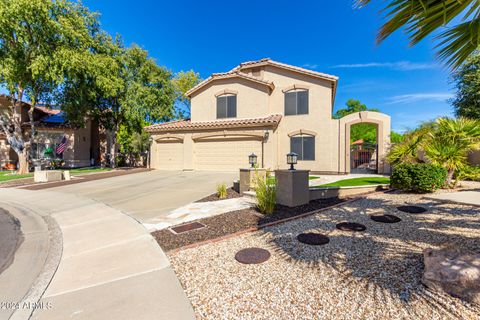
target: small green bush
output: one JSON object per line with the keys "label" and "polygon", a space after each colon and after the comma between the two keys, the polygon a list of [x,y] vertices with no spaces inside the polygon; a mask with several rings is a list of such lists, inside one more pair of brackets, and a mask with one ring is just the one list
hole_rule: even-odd
{"label": "small green bush", "polygon": [[225,184],[224,183],[222,184],[217,185],[217,196],[221,199],[225,199],[227,196],[227,189]]}
{"label": "small green bush", "polygon": [[256,182],[256,186],[255,190],[257,202],[257,207],[260,212],[264,214],[272,214],[274,210],[276,202],[276,186],[268,183],[266,179],[258,178]]}
{"label": "small green bush", "polygon": [[465,166],[456,173],[456,179],[458,180],[479,181],[480,181],[480,166]]}
{"label": "small green bush", "polygon": [[417,163],[409,164],[405,163],[405,164],[394,165],[391,177],[391,185],[394,187],[402,190],[420,193],[425,193],[432,192],[444,186],[447,175],[447,170],[441,167],[425,163]]}

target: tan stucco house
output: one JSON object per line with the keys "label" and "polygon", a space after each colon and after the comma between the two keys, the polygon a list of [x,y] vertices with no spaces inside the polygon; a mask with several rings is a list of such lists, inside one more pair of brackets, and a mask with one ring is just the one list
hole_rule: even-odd
{"label": "tan stucco house", "polygon": [[245,62],[227,72],[213,74],[188,92],[187,96],[191,99],[191,119],[152,125],[144,129],[154,137],[151,149],[151,168],[165,170],[207,170],[230,171],[248,167],[248,154],[255,153],[258,157],[259,166],[272,169],[287,169],[286,154],[292,151],[299,154],[298,168],[320,173],[350,173],[350,126],[357,123],[365,122],[377,125],[378,143],[376,154],[378,161],[378,172],[386,173],[390,170],[383,160],[390,141],[390,117],[384,114],[373,112],[364,112],[353,114],[338,120],[332,118],[332,114],[337,87],[338,77],[273,61],[268,58],[256,61]]}
{"label": "tan stucco house", "polygon": [[[94,163],[98,163],[100,159],[100,142],[99,129],[95,122],[87,120],[83,128],[75,128],[71,126],[64,119],[60,110],[48,108],[44,106],[39,105],[35,107],[33,115],[37,132],[34,142],[31,148],[31,159],[39,159],[43,158],[45,149],[50,148],[55,149],[65,135],[67,139],[67,146],[63,154],[55,156],[62,158],[65,163],[65,167],[82,167],[89,166],[93,158]],[[0,168],[4,167],[8,164],[12,164],[16,165],[18,161],[18,156],[10,146],[4,133],[0,130]],[[29,135],[29,121],[28,111],[30,104],[24,102],[22,106],[17,106],[17,112],[25,129],[26,134]],[[0,95],[0,112],[5,112],[11,104],[11,100],[8,96]]]}

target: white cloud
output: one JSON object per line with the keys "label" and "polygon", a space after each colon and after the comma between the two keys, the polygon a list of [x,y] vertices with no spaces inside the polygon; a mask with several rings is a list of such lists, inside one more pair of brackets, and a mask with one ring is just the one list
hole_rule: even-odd
{"label": "white cloud", "polygon": [[453,97],[453,93],[444,92],[446,93],[420,93],[400,95],[393,96],[387,99],[389,104],[408,104],[421,101],[439,101],[444,102],[449,99]]}
{"label": "white cloud", "polygon": [[422,70],[439,68],[439,65],[434,63],[421,63],[406,61],[399,61],[397,62],[372,62],[368,63],[346,64],[341,64],[332,66],[332,68],[385,68],[402,71]]}
{"label": "white cloud", "polygon": [[316,69],[318,66],[318,64],[311,64],[307,63],[303,65],[304,68],[311,69]]}

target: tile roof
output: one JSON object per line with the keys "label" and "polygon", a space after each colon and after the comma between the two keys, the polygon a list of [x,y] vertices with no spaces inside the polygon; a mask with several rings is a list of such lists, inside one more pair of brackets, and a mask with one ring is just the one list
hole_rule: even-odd
{"label": "tile roof", "polygon": [[188,97],[194,92],[203,87],[209,83],[215,80],[223,79],[236,78],[240,78],[268,86],[272,91],[274,88],[273,82],[268,81],[260,79],[250,75],[244,73],[240,71],[229,71],[231,72],[218,73],[214,73],[209,77],[185,93]]}
{"label": "tile roof", "polygon": [[272,60],[269,57],[255,61],[250,61],[244,62],[227,72],[221,73],[215,73],[203,81],[193,88],[186,92],[186,96],[190,96],[196,91],[214,80],[227,78],[240,77],[244,79],[266,84],[273,90],[274,86],[273,82],[268,81],[243,73],[242,70],[247,68],[251,68],[259,66],[269,65],[296,72],[331,81],[333,90],[332,95],[333,99],[335,97],[336,89],[336,84],[339,78],[335,76],[295,66],[282,63]]}
{"label": "tile roof", "polygon": [[253,67],[265,65],[271,65],[290,70],[295,71],[306,74],[327,79],[327,80],[336,81],[339,79],[337,76],[327,74],[291,65],[275,61],[268,58],[264,58],[256,61],[250,61],[242,63],[238,66],[229,71],[231,72],[240,71],[245,68],[248,67],[248,68]]}
{"label": "tile roof", "polygon": [[248,127],[271,126],[276,126],[281,120],[282,116],[278,114],[274,114],[266,117],[260,118],[234,119],[209,121],[195,122],[188,120],[173,121],[161,124],[157,124],[145,127],[145,131],[153,133],[154,132],[179,131],[199,130],[212,129],[220,129],[241,128]]}

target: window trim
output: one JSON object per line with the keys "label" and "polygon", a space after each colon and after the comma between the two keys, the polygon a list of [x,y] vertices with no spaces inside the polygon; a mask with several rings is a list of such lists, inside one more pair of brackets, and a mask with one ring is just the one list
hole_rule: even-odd
{"label": "window trim", "polygon": [[[237,94],[232,91],[228,92],[227,93],[225,89],[224,92],[218,95],[216,95],[216,119],[232,119],[237,118],[238,105]],[[218,103],[218,99],[222,97],[228,97],[230,96],[234,96],[235,98],[235,116],[231,117],[228,116],[228,98],[226,99],[226,103],[225,107],[226,107],[225,113],[225,117],[219,117],[218,114],[218,110],[219,106]]]}
{"label": "window trim", "polygon": [[[317,136],[308,134],[302,133],[304,134],[289,135],[290,139],[290,152],[293,152],[292,147],[292,139],[297,138],[302,138],[301,146],[302,150],[301,154],[298,154],[298,160],[301,161],[316,161],[316,137]],[[308,138],[313,138],[313,159],[304,159],[304,142],[303,138]]]}
{"label": "window trim", "polygon": [[[284,94],[284,115],[286,116],[309,115],[310,108],[309,107],[309,89],[305,88],[302,88],[298,86],[294,85],[293,87],[288,90],[283,90]],[[292,92],[292,91],[296,93],[301,92],[307,92],[307,98],[306,113],[298,113],[298,94],[295,94],[295,114],[287,114],[286,110],[287,108],[286,100],[286,96],[287,94]]]}

